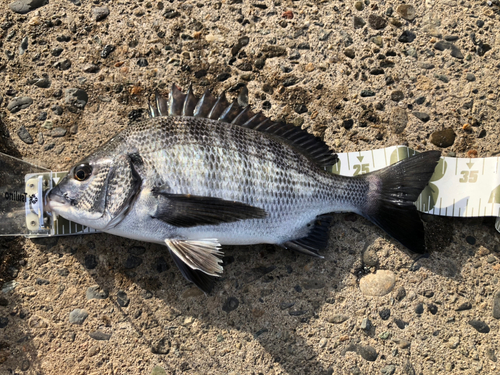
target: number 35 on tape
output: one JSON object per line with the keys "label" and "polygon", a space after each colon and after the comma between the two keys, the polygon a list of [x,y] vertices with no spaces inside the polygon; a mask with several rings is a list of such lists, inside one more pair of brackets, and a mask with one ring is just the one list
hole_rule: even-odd
{"label": "number 35 on tape", "polygon": [[[500,157],[478,158],[464,158],[443,157],[442,156],[428,185],[422,192],[415,204],[418,210],[424,213],[443,216],[462,217],[475,217],[492,216],[497,217],[495,227],[500,233]],[[416,151],[405,146],[393,146],[386,148],[366,151],[343,153],[338,153],[339,161],[330,169],[332,173],[349,176],[355,176],[380,169],[417,154]]]}

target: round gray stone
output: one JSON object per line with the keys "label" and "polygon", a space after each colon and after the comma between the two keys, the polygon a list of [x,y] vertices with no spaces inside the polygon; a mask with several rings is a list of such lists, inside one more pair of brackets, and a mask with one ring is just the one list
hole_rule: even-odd
{"label": "round gray stone", "polygon": [[49,0],[17,0],[15,1],[9,5],[9,7],[13,12],[21,14],[25,14],[33,10],[43,6],[47,4]]}
{"label": "round gray stone", "polygon": [[70,323],[75,324],[82,324],[88,316],[88,312],[82,309],[74,309],[69,315],[69,319]]}

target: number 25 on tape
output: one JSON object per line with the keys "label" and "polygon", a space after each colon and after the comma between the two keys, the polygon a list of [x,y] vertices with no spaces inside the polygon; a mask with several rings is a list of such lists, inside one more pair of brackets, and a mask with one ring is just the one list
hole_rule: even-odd
{"label": "number 25 on tape", "polygon": [[463,177],[459,179],[459,182],[462,183],[473,183],[477,182],[478,175],[478,171],[475,170],[471,171],[463,170],[461,173]]}
{"label": "number 25 on tape", "polygon": [[361,174],[364,174],[370,172],[369,169],[369,164],[367,163],[365,164],[359,164],[353,165],[354,170],[355,168],[354,176]]}

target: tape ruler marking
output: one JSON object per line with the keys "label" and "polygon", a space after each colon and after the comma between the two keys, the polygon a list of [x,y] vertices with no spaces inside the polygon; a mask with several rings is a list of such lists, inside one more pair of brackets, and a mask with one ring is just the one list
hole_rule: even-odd
{"label": "tape ruler marking", "polygon": [[[490,216],[497,217],[495,227],[500,233],[500,190],[499,157],[477,158],[464,158],[442,157],[441,158],[428,185],[423,191],[415,203],[418,210],[424,213],[442,216],[459,217],[471,217]],[[338,154],[339,161],[329,170],[333,173],[348,176],[354,176],[381,169],[418,153],[414,150],[405,146],[392,146],[387,148],[365,151],[358,151]]]}

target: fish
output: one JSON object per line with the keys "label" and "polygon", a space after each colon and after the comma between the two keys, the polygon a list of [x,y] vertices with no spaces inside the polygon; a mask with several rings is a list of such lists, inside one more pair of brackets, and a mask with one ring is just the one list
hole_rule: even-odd
{"label": "fish", "polygon": [[427,151],[377,171],[352,177],[336,175],[327,171],[338,161],[337,155],[320,139],[296,126],[274,121],[246,105],[248,92],[244,86],[237,100],[229,103],[224,93],[217,97],[208,89],[199,99],[190,86],[185,94],[173,83],[167,98],[156,92],[154,103],[149,103],[149,118],[130,125],[75,165],[61,181],[46,194],[47,205],[53,214],[100,231],[127,238],[166,245],[175,263],[185,278],[207,293],[211,291],[216,277],[222,274],[222,245],[273,244],[309,255],[321,257],[321,252],[327,245],[331,219],[334,212],[352,212],[367,218],[411,251],[425,254],[424,228],[414,203],[431,178],[440,156],[440,151]]}

